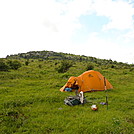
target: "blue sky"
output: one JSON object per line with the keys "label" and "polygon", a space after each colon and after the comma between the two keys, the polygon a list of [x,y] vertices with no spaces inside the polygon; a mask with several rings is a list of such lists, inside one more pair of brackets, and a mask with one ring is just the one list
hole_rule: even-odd
{"label": "blue sky", "polygon": [[38,51],[47,50],[59,52],[71,53],[81,55],[91,56],[104,59],[110,59],[115,60],[121,62],[130,63],[134,63],[134,0],[22,0],[4,0],[0,2],[0,43],[1,47],[0,52],[0,57],[6,57],[7,55],[27,52],[30,51]]}
{"label": "blue sky", "polygon": [[[102,25],[107,24],[108,22],[108,18],[101,16],[96,16],[96,14],[92,13],[94,14],[88,15],[84,15],[80,16],[79,20],[82,26],[82,28],[78,29],[75,34],[72,38],[74,41],[75,42],[81,43],[86,41],[88,37],[88,35],[94,33],[94,32],[98,32],[98,30],[100,34],[102,31]],[[102,37],[104,34],[106,33],[102,33]],[[107,36],[107,35],[108,34],[104,35]]]}

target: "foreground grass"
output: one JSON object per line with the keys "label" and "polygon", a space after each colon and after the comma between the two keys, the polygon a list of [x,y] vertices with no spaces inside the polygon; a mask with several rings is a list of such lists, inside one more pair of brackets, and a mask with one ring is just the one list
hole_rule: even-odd
{"label": "foreground grass", "polygon": [[[84,106],[82,105],[72,107],[64,105],[64,99],[70,95],[74,95],[74,93],[61,93],[59,90],[66,82],[69,77],[73,75],[77,76],[84,72],[84,63],[78,63],[73,67],[66,73],[62,74],[56,72],[54,68],[55,63],[50,61],[44,62],[34,61],[36,62],[31,62],[29,66],[22,66],[19,70],[15,71],[5,72],[0,72],[0,124],[0,130],[2,134],[10,134],[14,133],[19,134],[23,133],[30,134],[57,134],[61,133],[66,134],[73,134],[71,133],[80,134],[134,134],[134,100],[133,96],[134,92],[134,77],[133,79],[134,73],[128,69],[102,69],[97,67],[94,69],[99,71],[111,82],[115,89],[107,91],[109,101],[108,111],[106,106],[100,104],[100,102],[105,102],[105,92],[101,92],[85,93],[87,97],[88,102]],[[91,111],[90,107],[93,104],[97,104],[98,107],[98,111]],[[38,67],[40,64],[42,67]]]}

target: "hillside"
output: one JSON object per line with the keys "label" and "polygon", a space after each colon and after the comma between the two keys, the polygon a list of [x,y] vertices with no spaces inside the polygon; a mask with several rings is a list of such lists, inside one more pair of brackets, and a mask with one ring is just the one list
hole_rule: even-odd
{"label": "hillside", "polygon": [[94,63],[100,65],[109,65],[114,68],[115,67],[119,66],[118,67],[120,68],[125,67],[123,68],[128,68],[132,66],[134,67],[134,65],[132,64],[130,65],[126,63],[114,61],[113,62],[110,58],[109,60],[105,59],[99,59],[94,57],[81,55],[77,55],[65,53],[61,53],[60,51],[60,53],[51,51],[32,51],[25,53],[21,53],[13,55],[9,55],[5,58],[10,59],[22,59],[20,58],[29,59],[35,59],[50,60],[68,60],[81,61],[85,61]]}
{"label": "hillside", "polygon": [[[1,134],[20,134],[24,133],[29,134],[95,134],[133,134],[134,130],[134,96],[133,98],[134,90],[134,66],[128,64],[115,62],[110,60],[97,59],[97,58],[67,54],[59,53],[55,53],[56,57],[69,57],[70,59],[62,60],[66,58],[56,59],[52,53],[46,58],[48,59],[29,57],[21,57],[29,54],[32,52],[27,52],[29,53],[9,56],[5,59],[0,59],[0,117],[0,130]],[[59,89],[66,83],[70,76],[78,76],[84,72],[89,69],[92,69],[98,71],[108,79],[115,89],[107,90],[107,92],[93,92],[85,93],[86,99],[89,101],[83,105],[79,105],[72,107],[68,106],[64,104],[64,99],[71,95],[75,95],[74,92],[60,92]],[[95,104],[99,107],[98,111],[91,111],[91,104]],[[109,103],[108,108],[104,105],[99,104],[106,101],[106,94],[107,93]],[[95,60],[86,60],[91,58]],[[78,60],[75,60],[77,56]]]}

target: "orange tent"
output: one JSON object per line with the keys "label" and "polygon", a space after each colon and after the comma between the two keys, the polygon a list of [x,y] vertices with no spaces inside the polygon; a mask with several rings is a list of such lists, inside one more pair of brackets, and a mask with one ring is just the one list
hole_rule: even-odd
{"label": "orange tent", "polygon": [[87,71],[80,75],[81,76],[75,77],[70,77],[66,84],[59,90],[61,91],[65,91],[65,88],[78,89],[79,93],[80,91],[87,92],[98,91],[102,91],[106,89],[112,89],[113,87],[107,79],[105,79],[105,78],[100,72],[92,70],[88,71]]}

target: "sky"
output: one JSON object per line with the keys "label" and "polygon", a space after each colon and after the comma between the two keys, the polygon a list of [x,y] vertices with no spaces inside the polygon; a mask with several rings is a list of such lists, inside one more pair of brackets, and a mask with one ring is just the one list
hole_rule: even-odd
{"label": "sky", "polygon": [[134,63],[134,0],[0,0],[0,58],[4,58],[8,55],[28,52],[31,51],[41,51],[45,50],[59,52],[69,53],[73,54],[80,55],[90,56],[102,59],[111,59],[114,61],[122,62],[132,64]]}

